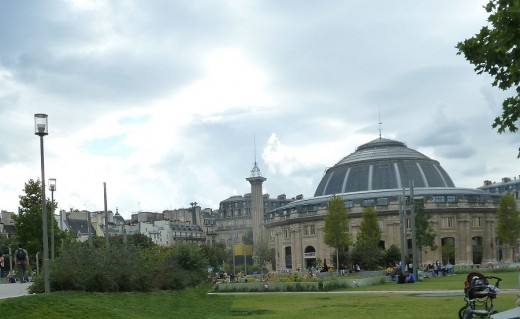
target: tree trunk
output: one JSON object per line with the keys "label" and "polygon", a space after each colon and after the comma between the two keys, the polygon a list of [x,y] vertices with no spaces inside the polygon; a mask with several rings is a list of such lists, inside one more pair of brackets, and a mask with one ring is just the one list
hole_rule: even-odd
{"label": "tree trunk", "polygon": [[339,275],[339,248],[336,248],[336,271]]}

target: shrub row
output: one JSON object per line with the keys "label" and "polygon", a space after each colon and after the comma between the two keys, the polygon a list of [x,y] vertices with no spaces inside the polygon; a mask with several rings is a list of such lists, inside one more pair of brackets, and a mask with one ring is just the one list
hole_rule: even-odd
{"label": "shrub row", "polygon": [[[97,292],[136,291],[145,291],[179,289],[200,284],[207,279],[207,258],[203,252],[198,246],[182,242],[173,246],[167,247],[143,247],[131,245],[115,244],[108,247],[91,247],[85,243],[72,243],[64,247],[59,257],[49,262],[51,290],[77,290]],[[31,292],[44,292],[44,286],[43,273],[35,277],[34,282],[30,289]]]}
{"label": "shrub row", "polygon": [[277,281],[245,283],[219,283],[214,286],[214,291],[219,292],[300,292],[329,291],[341,288],[349,288],[361,286],[368,286],[382,284],[386,283],[387,279],[385,276],[377,276],[373,277],[354,279],[344,279],[338,278],[330,280],[323,280],[308,282],[285,282]]}

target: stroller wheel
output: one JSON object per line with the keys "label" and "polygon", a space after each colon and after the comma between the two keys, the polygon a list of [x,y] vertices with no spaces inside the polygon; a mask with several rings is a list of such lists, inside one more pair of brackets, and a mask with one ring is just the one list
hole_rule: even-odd
{"label": "stroller wheel", "polygon": [[468,319],[473,318],[473,316],[471,308],[467,306],[463,306],[459,311],[459,319]]}
{"label": "stroller wheel", "polygon": [[463,306],[463,308],[462,306],[458,312],[458,315],[459,319],[465,319],[464,315],[464,311],[467,307],[468,306]]}

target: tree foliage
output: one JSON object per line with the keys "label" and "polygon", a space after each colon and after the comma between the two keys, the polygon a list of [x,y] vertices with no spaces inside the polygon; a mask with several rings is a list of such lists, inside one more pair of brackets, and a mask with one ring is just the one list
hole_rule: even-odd
{"label": "tree foliage", "polygon": [[[21,243],[31,256],[34,256],[38,251],[41,255],[43,251],[42,207],[41,204],[41,184],[40,180],[34,180],[30,179],[25,185],[24,190],[24,195],[19,196],[19,210],[18,215],[13,216],[18,241]],[[65,233],[60,231],[56,222],[52,215],[52,208],[57,206],[56,202],[52,203],[48,197],[46,200],[48,238],[49,241],[48,246],[50,250],[51,232],[51,227],[54,227],[55,241],[55,247],[58,248],[62,238],[65,238]]]}
{"label": "tree foliage", "polygon": [[217,243],[209,244],[205,244],[201,245],[201,247],[205,253],[207,257],[209,265],[214,268],[216,269],[222,266],[222,262],[228,258],[226,254],[226,248],[224,243],[218,242]]}
{"label": "tree foliage", "polygon": [[328,209],[327,214],[324,219],[324,241],[327,245],[336,249],[336,264],[338,264],[339,254],[339,249],[346,247],[350,244],[349,224],[348,212],[344,202],[340,197],[333,195],[328,202]]}
{"label": "tree foliage", "polygon": [[362,215],[359,230],[357,234],[355,246],[356,255],[360,258],[363,267],[369,269],[375,269],[380,262],[383,255],[383,251],[379,246],[382,232],[378,224],[376,211],[371,206],[364,209]]}
{"label": "tree foliage", "polygon": [[272,264],[271,265],[275,263],[275,253],[274,249],[269,248],[268,244],[266,240],[262,240],[256,247],[256,248],[254,252],[254,260],[257,265],[262,269],[268,264]]}
{"label": "tree foliage", "polygon": [[428,247],[432,250],[436,250],[438,248],[435,244],[436,232],[430,227],[429,222],[431,216],[424,208],[424,200],[415,200],[415,212],[416,216],[415,219],[416,235],[417,243],[419,251],[424,247]]}
{"label": "tree foliage", "polygon": [[489,25],[482,27],[479,33],[457,44],[458,54],[463,54],[468,61],[475,66],[474,70],[479,74],[486,73],[494,77],[492,85],[504,90],[515,89],[516,95],[506,98],[502,104],[502,114],[495,118],[492,126],[502,133],[508,130],[515,133],[518,129],[518,121],[520,113],[520,2],[516,0],[490,0],[484,8],[490,14],[488,18]]}
{"label": "tree foliage", "polygon": [[513,195],[508,193],[501,197],[497,213],[497,222],[496,229],[497,235],[501,240],[505,244],[510,245],[513,249],[513,255],[514,257],[515,248],[517,239],[520,237],[520,216],[518,213],[517,208],[516,201]]}
{"label": "tree foliage", "polygon": [[394,245],[392,245],[385,251],[384,256],[385,266],[392,265],[396,265],[399,260],[400,262],[401,257],[401,253],[399,248]]}
{"label": "tree foliage", "polygon": [[[157,246],[150,237],[140,233],[134,234],[127,234],[126,238],[128,245],[130,245],[145,248],[152,248]],[[94,247],[98,248],[106,246],[106,238],[99,236],[92,236],[91,240]],[[124,245],[124,235],[110,235],[109,241],[111,246],[112,244],[119,245]],[[78,238],[74,238],[75,242]]]}
{"label": "tree foliage", "polygon": [[242,242],[246,245],[253,245],[253,231],[254,230],[250,229],[246,231],[242,237]]}

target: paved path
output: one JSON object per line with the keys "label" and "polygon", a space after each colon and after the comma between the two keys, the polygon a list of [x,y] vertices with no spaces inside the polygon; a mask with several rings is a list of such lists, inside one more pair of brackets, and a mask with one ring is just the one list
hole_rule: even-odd
{"label": "paved path", "polygon": [[[336,291],[331,291],[309,292],[211,292],[207,294],[224,295],[234,295],[257,294],[275,293],[288,294],[314,294],[318,293],[329,294],[402,294],[413,294],[423,296],[464,296],[464,290],[384,290],[378,291],[374,290],[369,291],[351,290],[340,290]],[[518,294],[519,290],[517,289],[500,289],[499,293],[512,294]]]}
{"label": "paved path", "polygon": [[29,287],[31,283],[0,283],[0,299],[1,299],[24,296],[29,295],[28,288]]}

